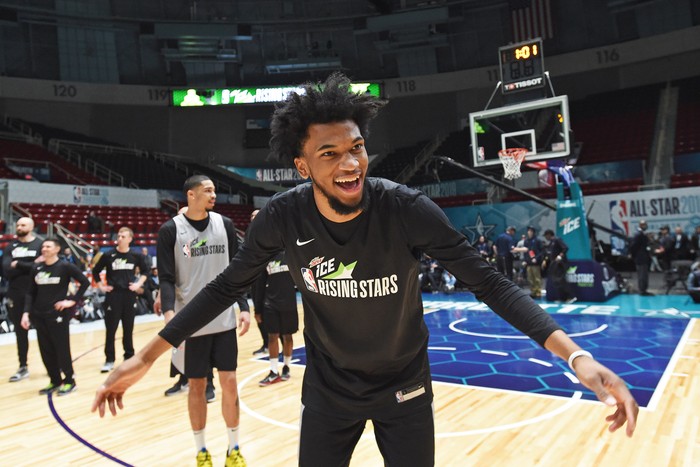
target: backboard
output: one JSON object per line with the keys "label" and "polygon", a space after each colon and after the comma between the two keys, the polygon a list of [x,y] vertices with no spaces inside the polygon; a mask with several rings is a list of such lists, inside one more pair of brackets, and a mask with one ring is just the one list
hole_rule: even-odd
{"label": "backboard", "polygon": [[524,163],[564,157],[570,155],[570,132],[568,104],[568,97],[564,95],[470,113],[469,118],[470,122],[471,144],[474,167],[483,167],[501,164],[497,153],[500,149],[521,147],[528,149]]}

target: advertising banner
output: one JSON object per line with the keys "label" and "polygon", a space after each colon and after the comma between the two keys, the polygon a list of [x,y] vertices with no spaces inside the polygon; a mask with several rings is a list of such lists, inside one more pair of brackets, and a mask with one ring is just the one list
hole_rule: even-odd
{"label": "advertising banner", "polygon": [[[633,236],[641,220],[646,220],[649,227],[647,232],[657,232],[663,226],[668,225],[672,231],[676,226],[680,226],[687,234],[691,235],[696,226],[700,224],[700,189],[696,187],[662,190],[620,193],[587,197],[586,202],[589,217],[602,225],[615,230],[629,237]],[[598,232],[598,239],[611,244],[613,249],[613,254],[626,254],[626,246],[624,241],[611,236],[605,232]]]}
{"label": "advertising banner", "polygon": [[[579,301],[594,302],[603,302],[620,293],[620,285],[618,281],[617,274],[610,266],[605,263],[600,263],[593,261],[581,261],[569,260],[566,275],[566,281],[570,291]],[[546,286],[547,300],[552,301],[563,300],[561,289],[557,286],[556,281],[548,280]]]}
{"label": "advertising banner", "polygon": [[583,196],[579,185],[575,182],[571,182],[569,187],[570,195],[567,200],[564,191],[564,186],[560,183],[557,184],[557,222],[556,235],[563,240],[568,247],[567,255],[569,259],[576,260],[591,260],[592,258],[588,225],[583,208]]}
{"label": "advertising banner", "polygon": [[58,204],[120,206],[147,207],[159,207],[158,190],[136,189],[108,186],[84,185],[72,185],[41,183],[17,180],[8,180],[8,202],[13,203],[49,203]]}
{"label": "advertising banner", "polygon": [[[700,224],[700,189],[694,187],[609,194],[604,195],[586,196],[584,200],[585,208],[588,218],[605,227],[617,230],[630,238],[635,232],[640,220],[645,219],[649,226],[649,232],[657,231],[662,225],[669,225],[672,231],[675,226],[681,226],[687,234],[692,234],[696,226]],[[532,201],[519,202],[445,208],[444,211],[456,229],[461,231],[472,243],[477,240],[479,235],[484,235],[492,241],[509,225],[514,225],[520,234],[525,233],[528,225],[534,226],[540,236],[545,229],[555,230],[557,221],[555,212]],[[602,231],[597,231],[597,238],[607,243],[611,243],[611,235]],[[626,245],[623,240],[618,241],[612,237],[613,249],[616,245],[621,249]]]}

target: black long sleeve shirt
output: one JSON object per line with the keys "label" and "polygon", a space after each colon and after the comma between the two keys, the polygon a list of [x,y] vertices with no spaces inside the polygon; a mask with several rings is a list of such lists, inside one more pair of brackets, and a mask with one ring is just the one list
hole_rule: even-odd
{"label": "black long sleeve shirt", "polygon": [[[284,249],[291,274],[304,302],[307,363],[302,395],[304,405],[329,413],[371,417],[378,414],[392,414],[401,409],[429,404],[432,399],[427,351],[428,331],[424,321],[420,286],[418,282],[419,258],[423,252],[434,258],[504,319],[542,345],[559,326],[527,294],[484,261],[463,235],[455,231],[442,211],[422,193],[386,180],[368,178],[365,184],[371,204],[355,220],[330,227],[346,235],[332,235],[315,205],[311,184],[305,184],[272,198],[250,225],[246,240],[227,268],[201,291],[159,334],[174,347],[226,308],[254,282],[260,272],[277,253]],[[398,393],[417,384],[425,385],[426,395],[401,404],[397,403]]]}
{"label": "black long sleeve shirt", "polygon": [[[26,294],[24,311],[32,314],[47,315],[55,313],[54,304],[65,299],[78,301],[82,298],[90,283],[85,276],[75,265],[60,259],[51,265],[43,263],[37,263],[32,269],[30,274],[31,278]],[[69,292],[69,285],[72,279],[79,283],[79,287],[73,296]]]}
{"label": "black long sleeve shirt", "polygon": [[[23,242],[17,239],[11,242],[4,250],[2,263],[4,276],[9,282],[9,290],[25,293],[30,282],[30,272],[36,258],[41,256],[42,239],[36,238],[29,242]],[[15,268],[11,265],[13,261],[17,261]]]}
{"label": "black long sleeve shirt", "polygon": [[98,278],[102,270],[106,270],[106,280],[108,284],[114,287],[114,290],[129,290],[129,285],[134,282],[135,274],[135,268],[138,267],[140,271],[140,275],[148,276],[150,272],[150,265],[142,254],[130,250],[124,253],[114,250],[104,253],[93,268],[93,277]]}

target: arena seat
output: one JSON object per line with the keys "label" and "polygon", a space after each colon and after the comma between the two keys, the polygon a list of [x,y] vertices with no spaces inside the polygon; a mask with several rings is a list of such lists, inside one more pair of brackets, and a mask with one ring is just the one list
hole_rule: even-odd
{"label": "arena seat", "polygon": [[[101,185],[105,184],[100,179],[68,162],[68,161],[52,153],[40,146],[21,141],[0,139],[0,155],[6,163],[8,159],[13,160],[19,165],[31,167],[43,167],[48,166],[50,170],[50,182],[54,183],[69,184],[77,184],[84,185],[88,184]],[[17,176],[11,178],[23,178]]]}
{"label": "arena seat", "polygon": [[700,97],[697,90],[700,83],[700,79],[696,78],[681,81],[677,83],[679,88],[678,111],[676,121],[676,131],[674,143],[674,155],[700,153],[700,119],[697,118],[700,113]]}
{"label": "arena seat", "polygon": [[571,126],[576,141],[582,143],[582,149],[577,165],[636,159],[647,159],[650,153],[654,131],[659,91],[659,85],[652,85],[620,91],[599,94],[570,103]]}

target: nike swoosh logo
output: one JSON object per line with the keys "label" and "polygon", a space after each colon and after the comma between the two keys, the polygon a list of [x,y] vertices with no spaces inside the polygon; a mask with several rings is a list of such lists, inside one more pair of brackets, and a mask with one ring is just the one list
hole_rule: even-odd
{"label": "nike swoosh logo", "polygon": [[296,241],[296,245],[298,246],[302,246],[307,244],[315,240],[315,238],[312,238],[312,239],[305,241],[303,241],[303,242],[298,239]]}

